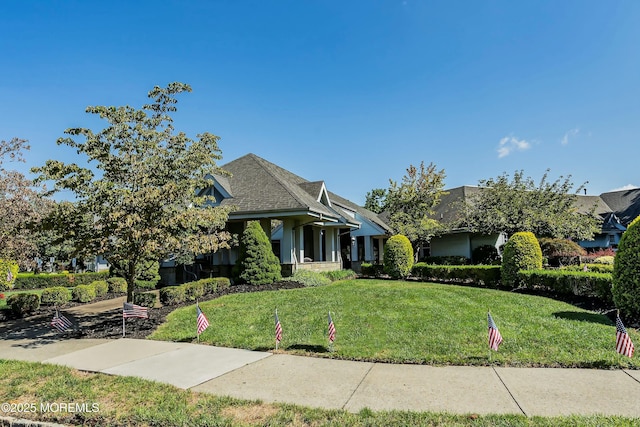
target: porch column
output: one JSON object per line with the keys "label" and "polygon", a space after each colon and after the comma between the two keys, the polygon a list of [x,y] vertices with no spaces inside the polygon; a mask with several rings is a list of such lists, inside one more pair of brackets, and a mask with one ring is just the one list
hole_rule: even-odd
{"label": "porch column", "polygon": [[322,229],[318,227],[313,227],[314,251],[313,261],[322,261],[323,256],[322,249]]}
{"label": "porch column", "polygon": [[378,255],[379,259],[375,261],[379,262],[377,263],[382,263],[383,259],[384,251],[384,241],[382,238],[378,238],[380,239],[377,239],[378,249]]}
{"label": "porch column", "polygon": [[305,254],[304,249],[304,231],[303,227],[297,226],[299,227],[295,227],[295,242],[297,258],[298,263],[303,263]]}
{"label": "porch column", "polygon": [[281,258],[283,264],[293,264],[294,262],[292,257],[293,251],[295,247],[294,240],[294,220],[287,219],[283,220],[282,229],[282,238],[280,246],[281,250]]}
{"label": "porch column", "polygon": [[336,262],[337,258],[336,254],[338,242],[337,241],[337,230],[334,228],[329,228],[324,230],[326,235],[325,239],[326,243],[325,250],[325,261]]}

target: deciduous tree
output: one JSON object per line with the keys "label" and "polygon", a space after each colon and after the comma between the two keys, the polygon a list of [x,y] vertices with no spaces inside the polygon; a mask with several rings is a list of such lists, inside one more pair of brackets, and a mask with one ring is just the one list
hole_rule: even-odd
{"label": "deciduous tree", "polygon": [[79,249],[88,254],[103,254],[113,266],[124,273],[128,290],[128,301],[133,302],[134,284],[139,275],[140,266],[150,260],[160,260],[187,247],[194,251],[206,248],[212,252],[226,246],[230,235],[222,230],[228,216],[228,208],[214,207],[210,196],[199,196],[198,190],[212,186],[211,175],[224,173],[215,163],[222,158],[218,144],[219,137],[207,132],[197,135],[195,140],[174,129],[171,113],[176,112],[177,94],[191,91],[191,86],[180,83],[171,83],[165,88],[155,87],[148,94],[151,102],[138,109],[127,106],[89,106],[86,111],[99,117],[107,122],[107,127],[97,132],[84,128],[71,128],[66,130],[67,137],[59,138],[57,143],[75,148],[79,154],[85,155],[91,168],[49,159],[43,167],[33,169],[40,174],[39,180],[53,180],[55,191],[65,189],[75,193],[76,202],[68,208],[68,216],[76,224],[80,224],[83,217],[89,214],[93,222],[90,232],[83,231],[77,236]]}

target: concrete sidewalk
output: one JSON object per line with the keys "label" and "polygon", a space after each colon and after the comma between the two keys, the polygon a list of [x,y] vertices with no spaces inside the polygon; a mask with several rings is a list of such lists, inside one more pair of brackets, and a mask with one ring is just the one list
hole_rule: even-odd
{"label": "concrete sidewalk", "polygon": [[640,417],[640,371],[614,370],[469,367],[441,367],[357,362],[248,351],[192,344],[128,339],[107,340],[59,339],[44,336],[37,339],[5,339],[0,342],[0,358],[25,360],[59,364],[87,371],[139,377],[173,385],[185,389],[246,399],[259,399],[266,402],[284,402],[313,407],[358,411],[363,408],[377,410],[444,411],[453,413],[500,414],[524,414],[528,416],[583,415],[601,414]]}

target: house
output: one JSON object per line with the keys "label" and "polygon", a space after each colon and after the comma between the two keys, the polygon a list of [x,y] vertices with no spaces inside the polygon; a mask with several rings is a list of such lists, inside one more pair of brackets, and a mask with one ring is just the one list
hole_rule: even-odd
{"label": "house", "polygon": [[[309,181],[282,168],[254,154],[248,154],[221,166],[223,170],[229,172],[230,176],[213,175],[213,187],[203,190],[205,194],[215,196],[215,205],[234,206],[227,223],[227,230],[234,234],[241,235],[248,221],[259,221],[266,233],[271,236],[272,246],[282,265],[283,275],[287,276],[299,269],[319,271],[338,270],[344,268],[358,268],[362,262],[381,262],[383,244],[389,233],[389,228],[373,213],[328,190],[324,181]],[[196,275],[208,274],[228,276],[239,255],[239,247],[198,257]]]}

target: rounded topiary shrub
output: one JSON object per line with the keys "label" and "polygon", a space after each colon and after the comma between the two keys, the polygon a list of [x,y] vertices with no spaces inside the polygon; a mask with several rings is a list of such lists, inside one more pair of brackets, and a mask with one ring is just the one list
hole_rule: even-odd
{"label": "rounded topiary shrub", "polygon": [[514,287],[518,285],[518,280],[517,275],[520,270],[542,269],[542,254],[540,245],[534,234],[530,232],[518,232],[512,235],[504,247],[502,264],[501,269],[501,280],[504,285]]}
{"label": "rounded topiary shrub", "polygon": [[0,259],[0,291],[3,291],[13,289],[18,274],[19,268],[18,263],[14,261],[4,259]]}
{"label": "rounded topiary shrub", "polygon": [[121,277],[111,277],[107,279],[108,287],[108,293],[127,293],[127,283],[125,279]]}
{"label": "rounded topiary shrub", "polygon": [[79,285],[74,288],[72,293],[73,295],[73,299],[78,302],[84,303],[89,302],[96,298],[96,294],[95,289],[92,285]]}
{"label": "rounded topiary shrub", "polygon": [[156,304],[157,300],[157,296],[154,292],[145,293],[134,293],[133,303],[144,307],[153,308]]}
{"label": "rounded topiary shrub", "polygon": [[164,305],[174,305],[179,304],[185,302],[185,286],[169,286],[167,287],[161,288],[159,294],[161,303]]}
{"label": "rounded topiary shrub", "polygon": [[52,287],[43,289],[41,296],[41,303],[45,305],[61,305],[71,301],[72,297],[72,293],[68,288],[64,287]]}
{"label": "rounded topiary shrub", "polygon": [[248,223],[247,227],[244,231],[241,240],[239,257],[234,268],[234,277],[240,281],[251,284],[256,285],[270,284],[281,279],[281,268],[279,259],[272,251],[271,243],[269,238],[258,222],[254,221]]}
{"label": "rounded topiary shrub", "polygon": [[8,297],[6,302],[15,316],[22,317],[26,314],[32,313],[36,311],[40,308],[40,295],[33,293],[20,293],[16,294],[13,294]]}
{"label": "rounded topiary shrub", "polygon": [[95,281],[90,284],[94,287],[94,289],[97,297],[98,297],[106,295],[109,289],[109,285],[107,281]]}
{"label": "rounded topiary shrub", "polygon": [[414,260],[414,253],[413,248],[408,238],[403,235],[394,235],[388,239],[384,246],[384,271],[391,277],[397,279],[404,279],[409,276],[413,266]]}
{"label": "rounded topiary shrub", "polygon": [[640,216],[631,223],[623,234],[618,247],[618,250],[614,259],[613,280],[613,286],[612,290],[614,302],[625,317],[635,320],[640,320]]}

